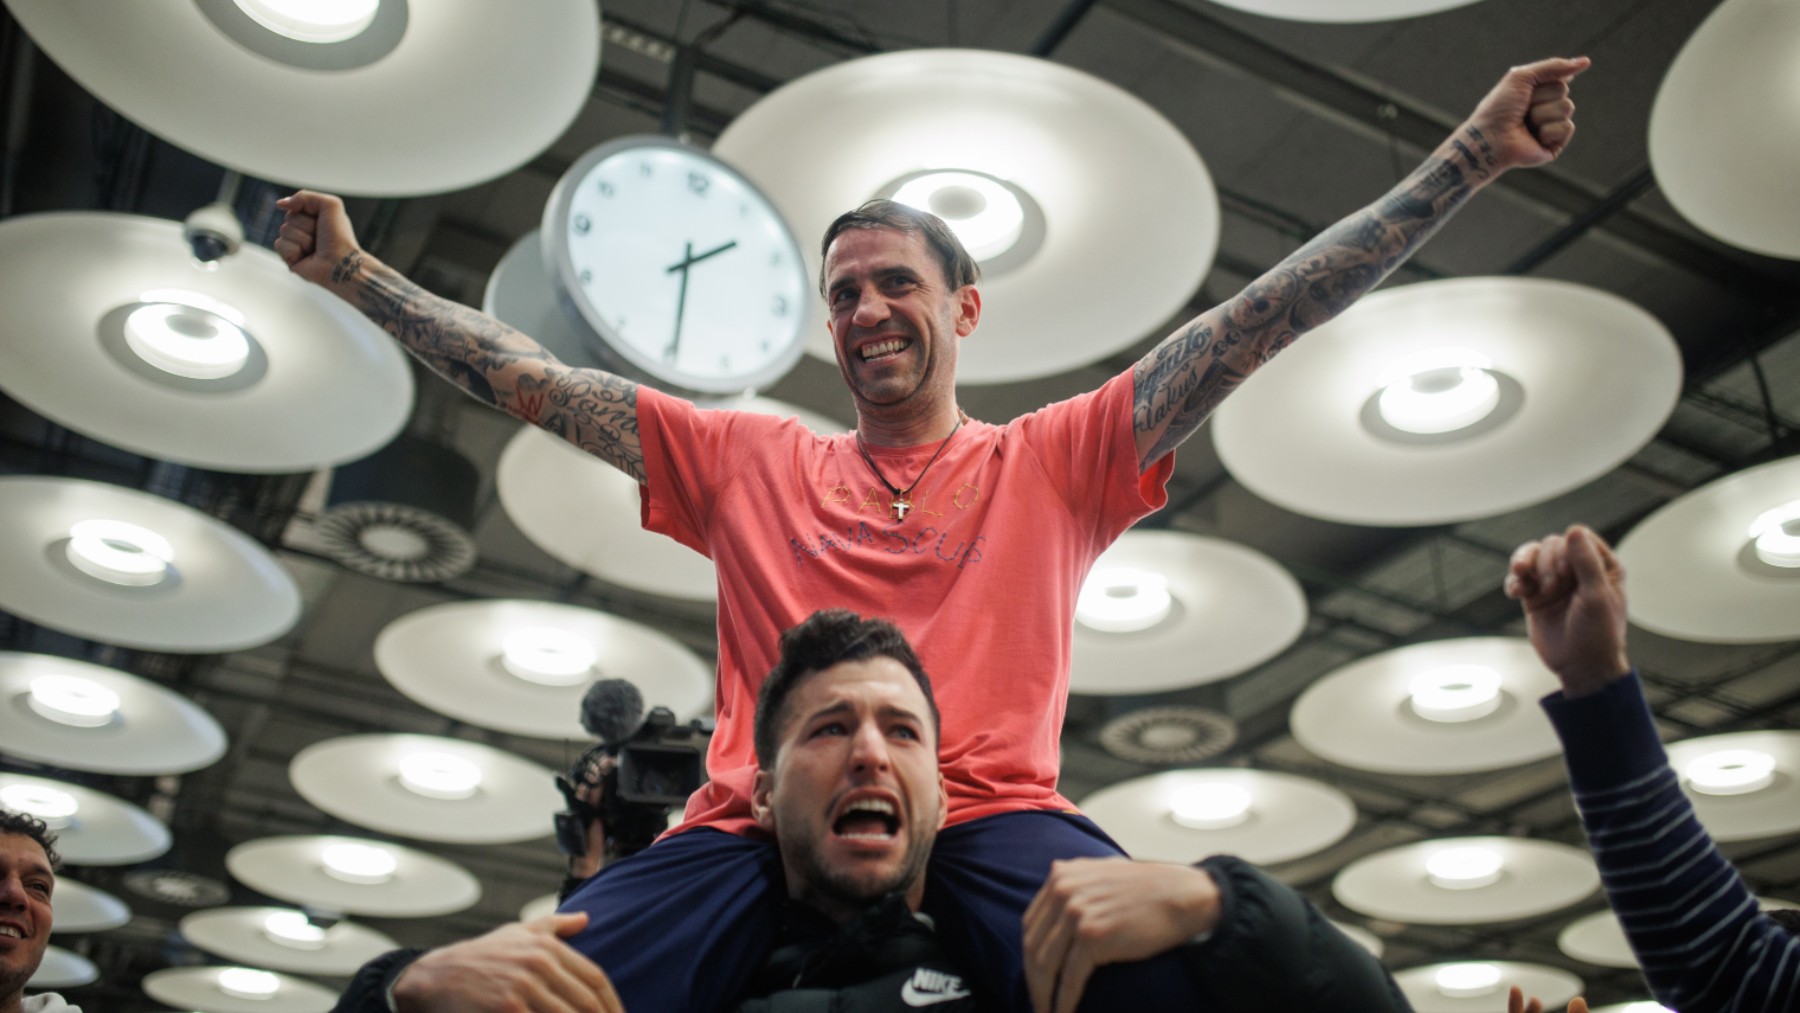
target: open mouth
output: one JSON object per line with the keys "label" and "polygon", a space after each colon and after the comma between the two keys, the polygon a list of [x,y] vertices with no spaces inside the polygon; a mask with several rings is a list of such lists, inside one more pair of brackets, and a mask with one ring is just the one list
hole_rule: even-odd
{"label": "open mouth", "polygon": [[864,346],[860,353],[863,361],[868,362],[887,358],[900,353],[910,346],[910,340],[904,338],[896,337],[885,340],[874,342]]}
{"label": "open mouth", "polygon": [[24,932],[19,928],[13,925],[7,924],[0,924],[0,937],[15,938],[24,939]]}
{"label": "open mouth", "polygon": [[900,822],[896,808],[892,803],[882,799],[868,798],[854,801],[848,804],[832,825],[833,834],[841,838],[854,841],[891,841],[898,833]]}

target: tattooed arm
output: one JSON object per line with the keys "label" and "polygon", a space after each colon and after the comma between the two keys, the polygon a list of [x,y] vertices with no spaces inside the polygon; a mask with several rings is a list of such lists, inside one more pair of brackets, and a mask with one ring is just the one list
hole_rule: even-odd
{"label": "tattooed arm", "polygon": [[1464,123],[1416,170],[1380,200],[1336,224],[1256,280],[1226,304],[1211,309],[1157,345],[1135,367],[1134,427],[1140,467],[1146,467],[1184,441],[1249,374],[1305,332],[1333,318],[1380,282],[1448,219],[1473,193],[1510,168],[1546,164],[1566,146],[1574,132],[1568,82],[1588,66],[1587,58],[1547,60],[1510,70]]}
{"label": "tattooed arm", "polygon": [[612,464],[640,483],[645,476],[636,412],[637,384],[601,370],[569,367],[525,335],[491,317],[423,290],[358,246],[339,198],[303,190],[276,203],[287,213],[274,247],[295,273],[334,292],[391,335],[434,371],[482,401],[543,429]]}

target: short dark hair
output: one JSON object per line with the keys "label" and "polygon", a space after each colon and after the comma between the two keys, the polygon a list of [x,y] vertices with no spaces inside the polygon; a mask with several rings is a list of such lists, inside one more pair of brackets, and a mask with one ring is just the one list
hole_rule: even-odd
{"label": "short dark hair", "polygon": [[856,209],[840,215],[827,229],[821,244],[820,293],[825,297],[828,281],[825,272],[825,260],[835,239],[846,231],[883,229],[922,236],[938,260],[945,279],[952,292],[977,282],[980,275],[979,266],[946,223],[937,215],[895,201],[877,198],[868,201]]}
{"label": "short dark hair", "polygon": [[53,846],[57,838],[44,821],[25,813],[0,809],[0,834],[28,836],[41,846],[53,871],[60,866],[60,857]]}
{"label": "short dark hair", "polygon": [[772,770],[776,759],[786,703],[796,687],[808,677],[840,663],[887,657],[901,663],[912,674],[926,701],[934,741],[941,731],[941,720],[928,677],[916,655],[897,625],[885,619],[864,618],[846,609],[823,609],[781,634],[781,656],[760,688],[754,719],[754,745],[760,768]]}
{"label": "short dark hair", "polygon": [[1771,908],[1764,911],[1767,916],[1792,934],[1800,936],[1800,909],[1786,908]]}

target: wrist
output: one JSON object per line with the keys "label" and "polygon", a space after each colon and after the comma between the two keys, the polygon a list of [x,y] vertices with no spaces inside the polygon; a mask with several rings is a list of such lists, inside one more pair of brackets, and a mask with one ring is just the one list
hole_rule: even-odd
{"label": "wrist", "polygon": [[1633,670],[1627,658],[1621,654],[1617,659],[1605,664],[1585,666],[1567,671],[1558,671],[1556,674],[1563,687],[1563,695],[1568,698],[1579,698],[1599,693],[1612,683],[1631,675]]}
{"label": "wrist", "polygon": [[1185,875],[1185,888],[1180,892],[1178,901],[1184,930],[1195,941],[1203,941],[1217,930],[1222,909],[1220,888],[1210,873],[1202,868],[1190,866],[1177,866]]}

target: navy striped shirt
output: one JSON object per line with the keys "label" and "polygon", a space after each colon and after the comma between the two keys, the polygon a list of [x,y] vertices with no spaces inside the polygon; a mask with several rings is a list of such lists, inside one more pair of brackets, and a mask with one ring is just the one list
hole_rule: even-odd
{"label": "navy striped shirt", "polygon": [[1753,895],[1701,826],[1662,747],[1636,675],[1612,682],[1598,694],[1572,699],[1554,693],[1542,702],[1563,742],[1574,794],[1609,899],[1658,1002],[1683,1013],[1800,1011],[1800,938],[1761,913]]}

